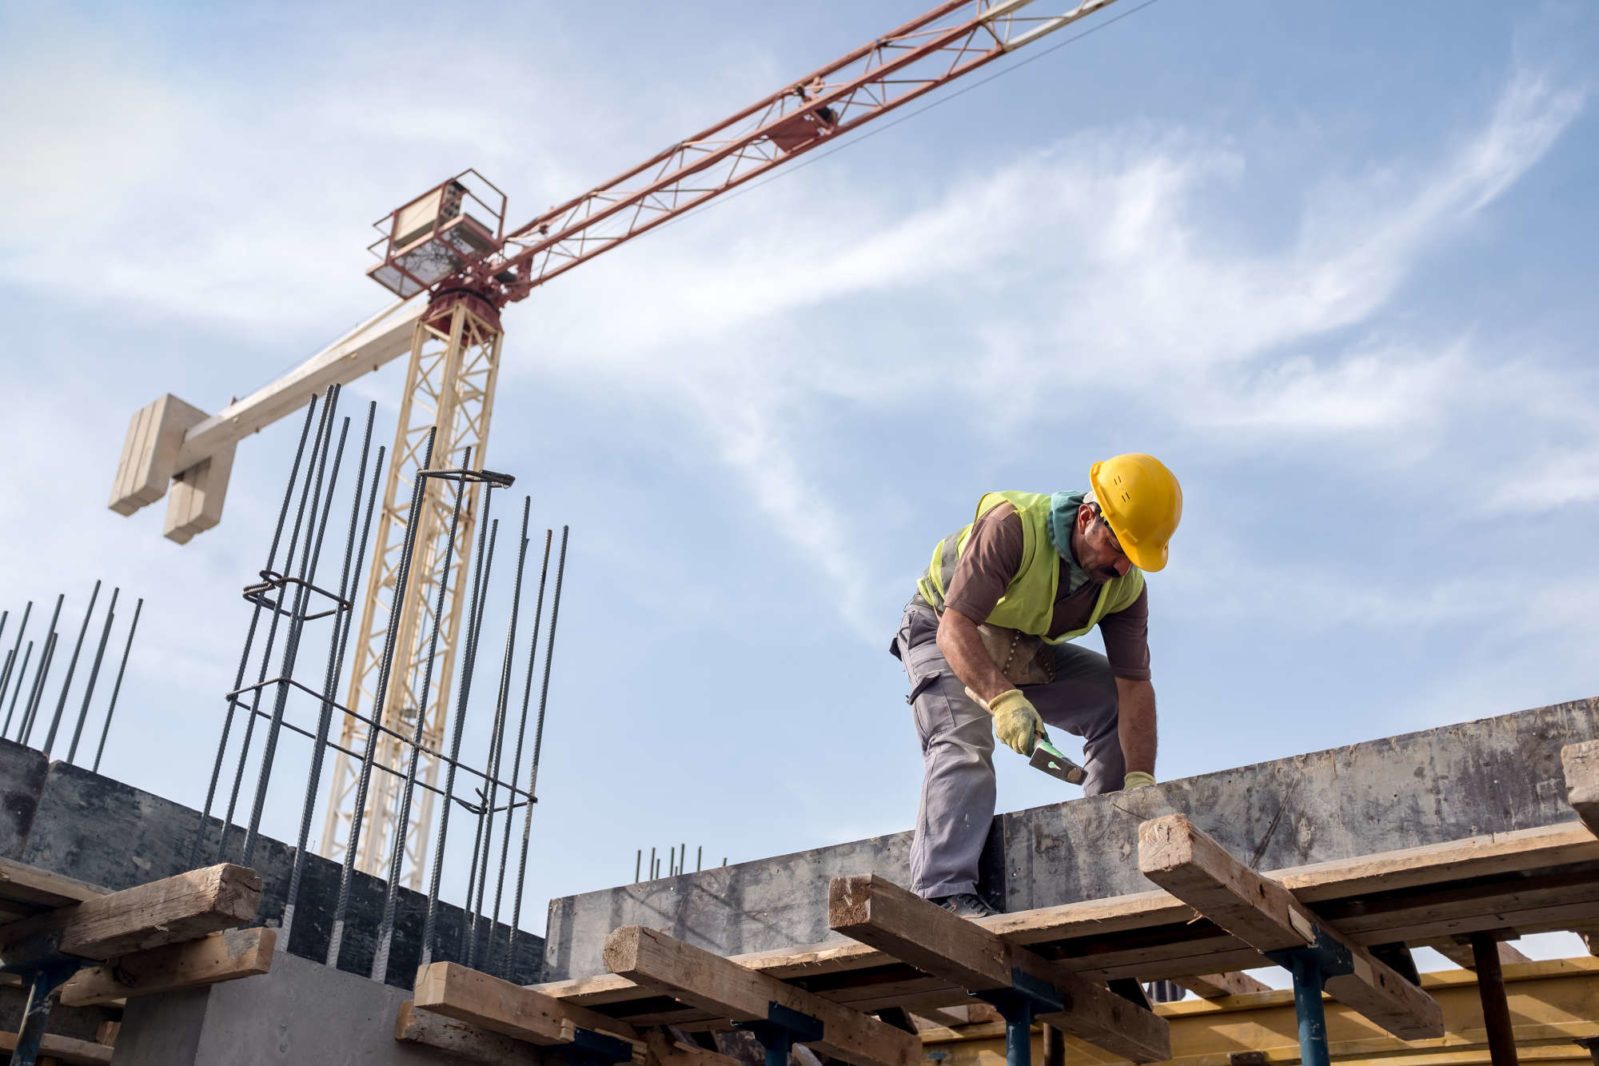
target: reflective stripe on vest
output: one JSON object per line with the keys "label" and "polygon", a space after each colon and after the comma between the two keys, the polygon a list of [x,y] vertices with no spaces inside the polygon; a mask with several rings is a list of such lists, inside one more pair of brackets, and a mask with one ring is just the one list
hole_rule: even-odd
{"label": "reflective stripe on vest", "polygon": [[937,542],[928,568],[917,583],[921,597],[941,614],[944,608],[944,594],[970,538],[976,520],[1001,503],[1010,503],[1021,520],[1023,535],[1022,562],[994,608],[983,621],[1044,638],[1049,643],[1059,643],[1087,634],[1105,615],[1126,609],[1137,599],[1144,586],[1144,575],[1136,567],[1102,585],[1089,618],[1083,627],[1055,636],[1048,636],[1059,590],[1061,559],[1049,542],[1048,525],[1051,506],[1050,494],[1015,492],[992,492],[981,497],[973,523]]}

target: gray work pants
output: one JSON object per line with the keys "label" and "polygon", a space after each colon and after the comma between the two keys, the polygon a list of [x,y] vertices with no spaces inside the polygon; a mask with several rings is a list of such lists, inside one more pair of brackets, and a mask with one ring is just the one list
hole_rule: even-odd
{"label": "gray work pants", "polygon": [[[993,762],[995,743],[991,716],[970,698],[936,644],[937,614],[917,597],[907,605],[893,646],[908,675],[915,724],[923,752],[924,777],[910,862],[911,889],[926,899],[976,891],[979,861],[994,814],[996,790]],[[1045,647],[1055,655],[1054,682],[1020,687],[1048,725],[1085,739],[1086,796],[1121,789],[1126,769],[1117,731],[1117,691],[1107,658],[1090,650],[1064,643]]]}

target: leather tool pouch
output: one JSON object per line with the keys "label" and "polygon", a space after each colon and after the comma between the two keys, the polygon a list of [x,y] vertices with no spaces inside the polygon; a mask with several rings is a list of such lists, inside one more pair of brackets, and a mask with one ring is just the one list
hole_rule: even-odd
{"label": "leather tool pouch", "polygon": [[1048,652],[1043,639],[1014,629],[985,624],[978,625],[979,635],[988,654],[1008,680],[1017,685],[1042,684],[1054,681],[1054,658]]}

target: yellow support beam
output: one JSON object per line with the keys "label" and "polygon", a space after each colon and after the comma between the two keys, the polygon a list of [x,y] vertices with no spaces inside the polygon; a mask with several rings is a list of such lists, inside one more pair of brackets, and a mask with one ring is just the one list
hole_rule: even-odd
{"label": "yellow support beam", "polygon": [[[1599,959],[1578,958],[1504,966],[1507,995],[1521,1061],[1546,1066],[1591,1066],[1593,1058],[1574,1041],[1599,1037]],[[1326,1001],[1330,1055],[1341,1066],[1486,1066],[1490,1059],[1474,973],[1462,969],[1423,974],[1423,987],[1439,1003],[1444,1015],[1445,1036],[1405,1043],[1337,1001]],[[1300,1058],[1292,991],[1277,990],[1263,993],[1157,1005],[1155,1011],[1169,1022],[1172,1058],[1157,1066],[1235,1066],[1233,1056],[1248,1052],[1260,1052],[1265,1063],[1296,1063]],[[1004,1066],[1003,1026],[986,1024],[959,1031],[933,1029],[921,1032],[926,1054],[940,1066]],[[1067,1037],[1066,1062],[1112,1066],[1124,1062],[1087,1043]],[[1040,1037],[1035,1034],[1034,1061],[1043,1061]]]}

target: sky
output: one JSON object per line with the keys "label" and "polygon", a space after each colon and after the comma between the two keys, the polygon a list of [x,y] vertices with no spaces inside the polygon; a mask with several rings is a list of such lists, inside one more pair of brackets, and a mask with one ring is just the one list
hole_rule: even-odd
{"label": "sky", "polygon": [[[1595,695],[1599,411],[1596,367],[1599,11],[1585,3],[1406,5],[1122,2],[1092,20],[994,64],[929,107],[582,266],[510,309],[488,463],[519,477],[506,516],[531,492],[535,528],[572,528],[523,923],[541,929],[545,899],[631,881],[637,850],[686,844],[732,863],[909,828],[921,767],[901,670],[885,649],[934,541],[965,522],[983,491],[1081,489],[1092,461],[1127,450],[1158,454],[1181,478],[1187,502],[1168,568],[1149,580],[1163,780]],[[364,276],[371,221],[468,165],[508,191],[513,224],[576,194],[917,13],[918,3],[525,5],[460,17],[410,3],[22,3],[0,8],[1,312],[8,323],[4,440],[18,462],[1,504],[0,607],[69,594],[63,627],[75,628],[96,577],[146,602],[104,771],[141,788],[199,806],[249,615],[238,591],[261,565],[298,430],[290,418],[240,445],[222,525],[181,547],[162,539],[160,505],[125,519],[105,507],[129,415],[166,391],[210,412],[286,372],[390,299]],[[391,435],[405,370],[399,361],[346,389],[346,414],[377,402],[380,440]],[[999,753],[1000,810],[1060,801],[1060,784]],[[292,837],[305,749],[287,742],[265,829]],[[488,630],[500,633],[510,589],[500,570]],[[479,672],[476,721],[493,691],[494,665]]]}

